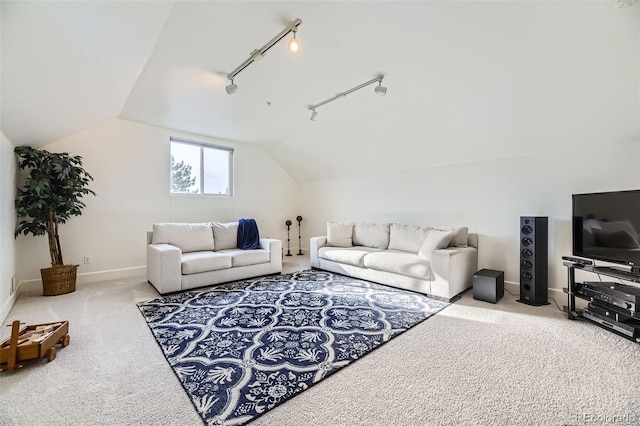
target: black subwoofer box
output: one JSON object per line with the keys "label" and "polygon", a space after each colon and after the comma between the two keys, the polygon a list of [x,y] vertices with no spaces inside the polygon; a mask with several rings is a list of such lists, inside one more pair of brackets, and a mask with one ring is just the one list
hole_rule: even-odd
{"label": "black subwoofer box", "polygon": [[535,306],[547,305],[548,271],[548,217],[532,217],[528,216],[520,218],[520,295],[519,302]]}
{"label": "black subwoofer box", "polygon": [[482,269],[473,274],[473,298],[479,300],[490,302],[495,304],[504,296],[504,273],[500,271],[488,269]]}

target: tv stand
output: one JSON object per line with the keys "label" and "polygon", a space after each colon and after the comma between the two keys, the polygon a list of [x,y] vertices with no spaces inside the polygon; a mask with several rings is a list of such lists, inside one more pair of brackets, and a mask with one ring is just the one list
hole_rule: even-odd
{"label": "tv stand", "polygon": [[[596,281],[580,283],[575,281],[575,273],[576,269],[595,274],[631,281],[635,283],[640,283],[640,275],[633,270],[629,271],[620,268],[578,264],[571,262],[563,262],[563,266],[567,267],[568,281],[568,287],[563,289],[567,296],[567,305],[563,307],[570,320],[581,319],[586,319],[605,329],[640,344],[640,313],[636,303],[627,305],[625,293],[640,294],[640,287],[633,285],[626,285],[616,282],[611,282],[611,287],[620,288],[620,297],[614,292],[602,289],[609,286],[605,283]],[[576,309],[576,297],[591,302],[586,310]]]}
{"label": "tv stand", "polygon": [[640,272],[636,267],[631,270],[625,270],[621,268],[605,266],[599,266],[595,267],[593,266],[589,268],[586,267],[581,269],[595,273],[600,274],[622,279],[629,281],[640,283]]}

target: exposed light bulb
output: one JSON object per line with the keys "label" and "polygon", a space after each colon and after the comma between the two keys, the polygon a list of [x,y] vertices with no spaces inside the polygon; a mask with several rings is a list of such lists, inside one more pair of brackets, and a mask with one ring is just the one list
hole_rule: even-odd
{"label": "exposed light bulb", "polygon": [[310,120],[315,122],[317,119],[318,113],[314,110],[316,109],[312,110],[312,113],[310,117]]}
{"label": "exposed light bulb", "polygon": [[288,49],[292,52],[296,52],[300,49],[300,45],[298,40],[296,37],[296,33],[294,30],[293,35],[293,37],[289,40],[288,45]]}

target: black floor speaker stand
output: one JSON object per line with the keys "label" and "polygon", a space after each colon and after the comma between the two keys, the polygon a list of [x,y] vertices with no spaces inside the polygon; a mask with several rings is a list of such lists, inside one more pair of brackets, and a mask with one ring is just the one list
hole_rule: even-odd
{"label": "black floor speaker stand", "polygon": [[290,251],[290,227],[292,223],[291,220],[286,220],[285,224],[287,228],[287,254],[284,256],[292,256],[291,252]]}

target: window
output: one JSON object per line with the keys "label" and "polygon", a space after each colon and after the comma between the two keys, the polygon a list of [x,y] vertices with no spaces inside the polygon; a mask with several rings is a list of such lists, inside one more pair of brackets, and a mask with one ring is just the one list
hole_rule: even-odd
{"label": "window", "polygon": [[180,194],[226,195],[230,197],[233,193],[233,148],[207,144],[176,138],[171,138],[171,163],[170,167],[171,179],[171,194]]}

